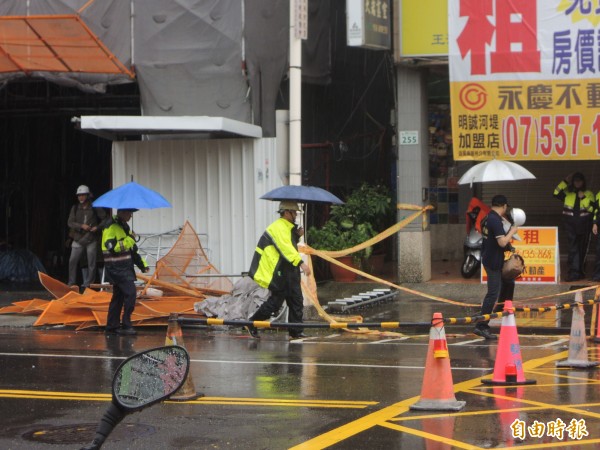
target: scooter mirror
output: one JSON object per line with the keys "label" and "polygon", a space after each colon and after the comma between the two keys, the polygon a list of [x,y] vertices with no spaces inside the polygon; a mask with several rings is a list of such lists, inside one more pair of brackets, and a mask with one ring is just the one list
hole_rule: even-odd
{"label": "scooter mirror", "polygon": [[113,397],[119,406],[129,412],[137,411],[167,398],[179,389],[185,380],[189,369],[189,357],[187,351],[181,346],[167,346],[144,351],[129,358],[120,365],[113,378]]}
{"label": "scooter mirror", "polygon": [[112,389],[112,400],[101,420],[92,443],[80,450],[98,450],[117,424],[128,414],[140,410],[165,399],[176,392],[185,382],[189,369],[189,355],[183,347],[177,346],[166,346],[147,350],[134,355],[123,362],[118,368],[113,378]]}

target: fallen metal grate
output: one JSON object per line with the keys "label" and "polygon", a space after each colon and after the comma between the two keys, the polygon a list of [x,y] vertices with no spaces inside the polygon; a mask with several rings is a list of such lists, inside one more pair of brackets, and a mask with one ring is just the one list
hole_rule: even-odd
{"label": "fallen metal grate", "polygon": [[[21,435],[25,440],[50,444],[82,444],[91,442],[94,438],[98,423],[84,423],[59,426],[47,426],[41,425],[39,428],[25,432]],[[140,424],[120,424],[111,434],[109,438],[112,441],[124,440],[128,441],[138,437],[154,434],[156,429],[150,425]]]}
{"label": "fallen metal grate", "polygon": [[397,292],[387,288],[381,288],[373,290],[330,302],[327,303],[327,312],[339,312],[344,313],[353,310],[359,310],[369,308],[392,300],[397,293]]}

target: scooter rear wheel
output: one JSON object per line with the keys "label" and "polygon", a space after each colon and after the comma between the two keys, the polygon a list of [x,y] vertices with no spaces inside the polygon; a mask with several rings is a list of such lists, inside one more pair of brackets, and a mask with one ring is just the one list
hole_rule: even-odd
{"label": "scooter rear wheel", "polygon": [[473,255],[467,255],[464,260],[461,267],[461,275],[465,278],[470,278],[477,273],[478,269],[479,269],[480,263]]}

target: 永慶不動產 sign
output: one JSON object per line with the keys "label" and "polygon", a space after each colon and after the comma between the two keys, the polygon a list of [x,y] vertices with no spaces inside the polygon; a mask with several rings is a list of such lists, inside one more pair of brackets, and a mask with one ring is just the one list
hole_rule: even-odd
{"label": "\u6c38\u6176\u4e0d\u52d5\u7522 sign", "polygon": [[502,0],[448,0],[448,29],[451,103],[454,159],[461,160],[509,159],[514,160],[590,160],[600,158],[600,2],[572,0],[520,0],[515,2]]}

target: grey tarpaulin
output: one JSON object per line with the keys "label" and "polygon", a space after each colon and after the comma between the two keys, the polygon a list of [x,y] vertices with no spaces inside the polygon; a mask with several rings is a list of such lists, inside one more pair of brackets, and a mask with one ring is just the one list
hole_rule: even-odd
{"label": "grey tarpaulin", "polygon": [[194,308],[196,312],[204,314],[209,317],[217,317],[224,320],[248,320],[260,306],[267,300],[270,295],[270,291],[257,285],[251,277],[243,277],[236,282],[230,294],[219,297],[209,297],[202,301],[194,304]]}
{"label": "grey tarpaulin", "polygon": [[245,19],[246,25],[244,33],[246,45],[246,66],[250,83],[253,108],[257,122],[263,129],[263,136],[275,136],[275,105],[281,81],[288,70],[289,25],[289,2],[285,1],[261,0],[252,0],[252,7],[245,7]]}
{"label": "grey tarpaulin", "polygon": [[[127,68],[134,68],[139,85],[143,115],[196,116],[202,115],[224,117],[262,126],[264,137],[275,136],[275,109],[281,83],[287,72],[289,33],[289,2],[280,0],[214,0],[210,2],[191,0],[166,1],[159,0],[1,0],[0,16],[66,14],[79,14],[87,25]],[[330,0],[309,0],[309,39],[303,45],[303,73],[305,81],[327,85],[330,75]],[[133,81],[125,75],[115,75],[37,72],[32,75],[65,85],[74,86],[89,92],[105,92],[106,85]],[[0,74],[0,84],[25,74]],[[247,62],[247,75],[243,70],[243,60]]]}
{"label": "grey tarpaulin", "polygon": [[134,58],[142,99],[143,115],[197,115],[220,116],[251,123],[250,105],[246,96],[248,87],[242,72],[242,10],[240,0],[224,0],[208,2],[190,1],[166,2],[162,0],[144,0],[135,4],[135,47]]}

